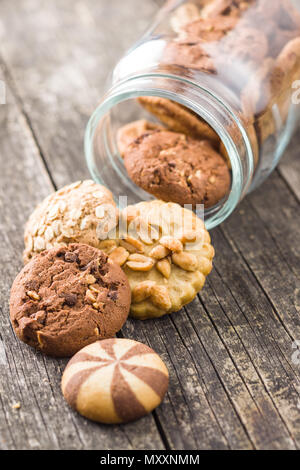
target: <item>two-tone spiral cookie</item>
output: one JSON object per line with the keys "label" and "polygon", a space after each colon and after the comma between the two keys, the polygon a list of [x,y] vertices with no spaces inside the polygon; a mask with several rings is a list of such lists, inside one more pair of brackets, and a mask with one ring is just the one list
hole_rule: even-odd
{"label": "two-tone spiral cookie", "polygon": [[79,351],[69,362],[63,374],[62,381],[62,392],[68,404],[82,415],[92,420],[105,423],[123,423],[136,420],[149,413],[161,403],[168,387],[168,371],[163,361],[152,349],[141,343],[127,339],[114,338],[95,342]]}

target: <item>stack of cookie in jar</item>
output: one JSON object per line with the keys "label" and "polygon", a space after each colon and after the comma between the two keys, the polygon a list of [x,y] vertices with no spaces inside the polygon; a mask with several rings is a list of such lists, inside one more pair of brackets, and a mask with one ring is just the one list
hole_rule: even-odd
{"label": "stack of cookie in jar", "polygon": [[178,310],[193,299],[202,288],[211,269],[214,251],[203,221],[191,211],[177,204],[155,200],[130,206],[121,211],[117,209],[112,193],[102,185],[86,180],[71,184],[50,195],[34,210],[25,227],[24,267],[15,280],[11,289],[10,308],[11,321],[18,338],[30,346],[48,355],[58,357],[73,357],[66,368],[62,380],[62,391],[69,404],[83,415],[94,420],[107,423],[117,423],[131,421],[145,415],[160,404],[168,388],[168,372],[164,363],[152,349],[135,341],[114,337],[126,321],[129,314],[138,319],[159,317]]}
{"label": "stack of cookie in jar", "polygon": [[[254,171],[259,167],[261,155],[270,142],[270,149],[278,133],[285,126],[290,108],[293,82],[300,76],[300,14],[290,0],[195,0],[184,3],[173,12],[170,21],[170,34],[166,38],[161,60],[161,65],[167,74],[185,78],[200,84],[207,83],[212,91],[228,97],[229,105],[246,130],[252,150]],[[231,165],[225,146],[216,133],[208,124],[191,110],[174,101],[156,96],[142,96],[137,100],[148,113],[148,118],[129,123],[118,130],[118,147],[128,174],[135,184],[159,199],[185,204],[203,204],[207,210],[221,202],[229,193],[231,185]],[[170,8],[177,2],[169,1]]]}

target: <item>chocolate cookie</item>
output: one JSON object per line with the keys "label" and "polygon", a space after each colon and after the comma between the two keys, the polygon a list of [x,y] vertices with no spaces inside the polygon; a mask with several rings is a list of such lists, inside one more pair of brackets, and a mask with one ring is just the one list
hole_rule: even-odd
{"label": "chocolate cookie", "polygon": [[10,308],[11,321],[17,335],[21,340],[33,347],[51,356],[70,356],[86,345],[99,339],[112,337],[122,327],[128,316],[131,296],[128,280],[118,265],[109,260],[106,254],[99,250],[85,244],[72,244],[67,247],[54,248],[43,252],[32,259],[23,269],[16,278],[11,289]]}
{"label": "chocolate cookie", "polygon": [[139,186],[156,197],[165,201],[172,201],[182,205],[187,204],[204,204],[206,208],[212,207],[226,195],[230,189],[230,172],[226,163],[220,154],[216,152],[208,141],[195,140],[182,134],[166,131],[156,131],[150,134],[145,134],[129,146],[124,156],[124,164],[131,179]]}
{"label": "chocolate cookie", "polygon": [[96,342],[79,351],[69,362],[62,377],[62,392],[69,405],[84,416],[92,420],[108,424],[129,422],[140,418],[150,412],[160,404],[168,388],[168,370],[159,356],[149,347],[133,340],[116,338]]}
{"label": "chocolate cookie", "polygon": [[144,119],[141,119],[127,124],[123,126],[118,130],[117,135],[117,145],[121,156],[123,157],[126,150],[129,144],[141,135],[152,130],[163,129],[163,126],[151,122]]}

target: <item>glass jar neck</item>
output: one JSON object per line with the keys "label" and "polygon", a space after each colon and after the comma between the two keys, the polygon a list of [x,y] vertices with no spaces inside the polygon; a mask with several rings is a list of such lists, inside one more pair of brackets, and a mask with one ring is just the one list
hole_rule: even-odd
{"label": "glass jar neck", "polygon": [[205,211],[205,223],[209,230],[217,226],[228,217],[248,190],[252,180],[254,168],[253,159],[253,154],[249,137],[245,128],[231,107],[212,91],[208,85],[195,83],[192,79],[163,72],[156,69],[144,72],[137,75],[130,76],[118,81],[114,85],[107,93],[91,117],[86,130],[85,141],[85,153],[89,170],[92,176],[97,182],[105,184],[105,180],[102,176],[103,166],[95,156],[95,138],[102,140],[101,152],[107,153],[109,159],[114,150],[110,144],[111,137],[110,120],[105,119],[113,108],[124,101],[144,96],[154,96],[168,99],[176,102],[188,108],[209,124],[219,136],[227,151],[231,163],[232,181],[231,191],[225,201],[211,209]]}

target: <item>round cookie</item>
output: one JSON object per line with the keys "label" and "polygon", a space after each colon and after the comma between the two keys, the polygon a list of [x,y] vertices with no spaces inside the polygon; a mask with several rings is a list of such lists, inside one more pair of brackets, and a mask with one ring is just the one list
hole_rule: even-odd
{"label": "round cookie", "polygon": [[140,319],[159,317],[165,314],[180,310],[182,306],[190,302],[203,287],[206,277],[212,269],[212,260],[214,256],[214,250],[210,242],[210,237],[204,226],[204,222],[196,216],[193,212],[174,203],[166,203],[162,201],[154,200],[129,206],[120,213],[119,238],[116,242],[116,247],[109,253],[109,257],[122,267],[129,281],[132,292],[131,315]]}
{"label": "round cookie", "polygon": [[34,255],[44,250],[72,243],[83,243],[88,244],[97,248],[99,245],[99,236],[101,236],[101,230],[96,231],[99,224],[104,232],[111,230],[117,223],[118,213],[112,194],[108,189],[101,185],[97,184],[90,180],[76,182],[67,186],[50,195],[40,204],[36,208],[29,218],[25,228],[24,238],[25,246],[23,257],[26,264]]}
{"label": "round cookie", "polygon": [[197,115],[190,110],[176,102],[163,98],[151,96],[138,97],[138,102],[149,112],[153,114],[171,130],[177,132],[181,132],[195,138],[210,139],[214,144],[219,145],[220,139],[216,132],[204,121]]}
{"label": "round cookie", "polygon": [[130,143],[143,134],[155,130],[159,129],[163,129],[163,127],[157,124],[148,121],[144,119],[141,119],[127,124],[123,126],[118,130],[117,135],[117,145],[121,156],[123,157],[126,150]]}
{"label": "round cookie", "polygon": [[256,0],[212,0],[206,5],[204,7],[201,12],[201,17],[206,19],[215,17],[219,15],[238,17],[242,16],[245,11],[253,4],[255,4]]}
{"label": "round cookie", "polygon": [[220,154],[216,152],[208,141],[195,140],[182,134],[166,131],[157,131],[152,133],[143,135],[130,145],[124,155],[124,164],[131,179],[139,186],[159,199],[175,202],[182,205],[187,204],[204,204],[206,208],[214,206],[229,192],[231,180],[229,167]]}
{"label": "round cookie", "polygon": [[68,404],[82,415],[92,420],[108,424],[119,423],[124,423],[136,420],[149,413],[161,403],[168,388],[168,371],[163,361],[152,349],[141,343],[132,340],[115,338],[96,342],[79,351],[69,362],[63,374],[62,381],[62,392]]}
{"label": "round cookie", "polygon": [[[217,70],[215,60],[215,55],[218,50],[215,46],[215,42],[206,42],[202,41],[190,42],[188,38],[182,41],[172,41],[168,43],[164,51],[163,64],[180,66],[189,69],[198,70],[196,71],[212,74],[216,74]],[[177,129],[170,125],[170,129]]]}
{"label": "round cookie", "polygon": [[10,315],[12,324],[17,335],[21,340],[33,347],[49,355],[63,357],[72,355],[86,345],[103,338],[110,338],[121,329],[127,318],[129,311],[131,296],[128,280],[118,265],[112,262],[104,252],[84,244],[72,244],[67,246],[44,251],[32,259],[17,276],[12,286],[10,300]]}
{"label": "round cookie", "polygon": [[200,10],[195,4],[188,2],[178,7],[174,12],[171,17],[170,22],[172,29],[177,33],[181,33],[186,25],[200,17]]}
{"label": "round cookie", "polygon": [[221,15],[213,18],[203,19],[204,18],[199,18],[185,26],[184,31],[180,38],[188,39],[188,42],[192,43],[200,40],[207,42],[214,41],[218,41],[222,39],[228,32],[235,28],[238,20],[237,18],[229,16],[221,16]]}

